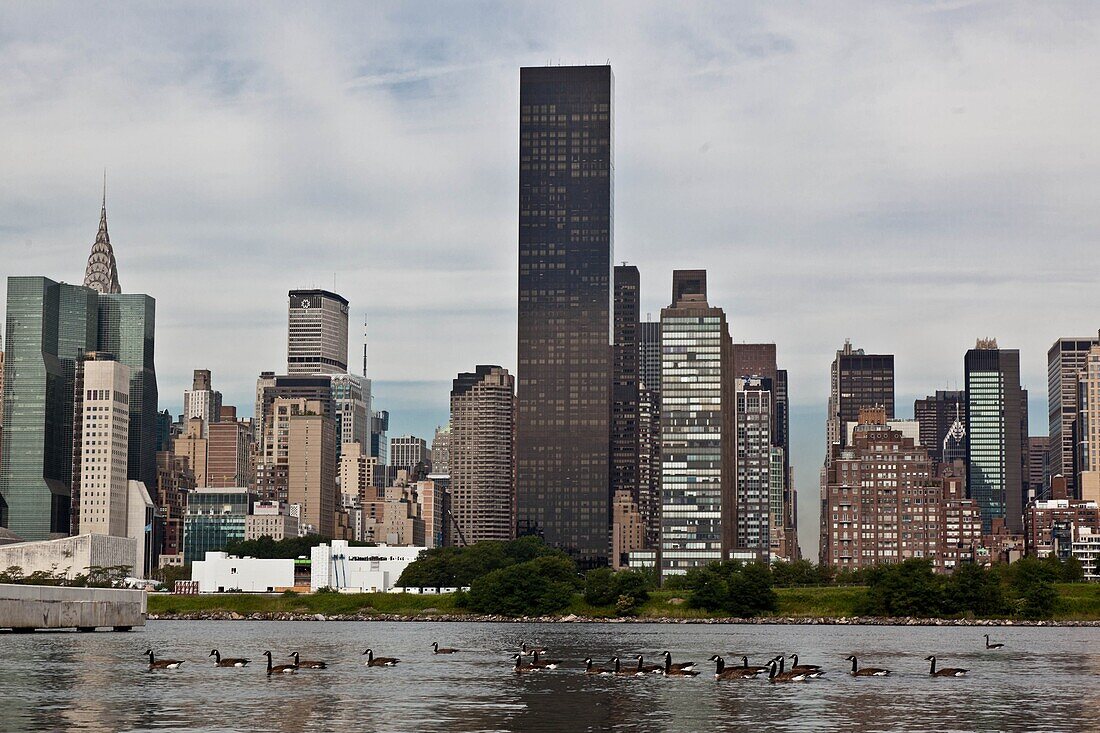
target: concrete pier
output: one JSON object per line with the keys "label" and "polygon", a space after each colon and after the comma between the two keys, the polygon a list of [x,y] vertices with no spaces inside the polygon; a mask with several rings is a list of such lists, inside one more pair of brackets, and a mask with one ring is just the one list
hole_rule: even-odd
{"label": "concrete pier", "polygon": [[81,631],[93,631],[100,628],[122,631],[145,625],[147,613],[147,593],[143,590],[87,588],[0,584],[0,629],[11,629],[15,631],[32,631],[38,629],[76,628]]}

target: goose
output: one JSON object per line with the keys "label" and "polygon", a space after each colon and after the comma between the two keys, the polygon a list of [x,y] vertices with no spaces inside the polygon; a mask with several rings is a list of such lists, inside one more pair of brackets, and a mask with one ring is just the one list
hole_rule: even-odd
{"label": "goose", "polygon": [[513,669],[514,673],[519,674],[538,670],[538,668],[529,663],[522,663],[522,656],[521,652],[513,655],[515,662]]}
{"label": "goose", "polygon": [[283,665],[273,666],[272,659],[272,654],[270,651],[266,651],[262,654],[267,658],[267,668],[266,672],[268,676],[275,674],[289,674],[296,673],[299,669],[294,665]]}
{"label": "goose", "polygon": [[526,642],[523,642],[521,646],[521,654],[527,656],[531,656],[536,652],[540,653],[544,653],[548,650],[544,647],[540,646],[528,646]]}
{"label": "goose", "polygon": [[715,679],[720,680],[735,680],[756,678],[758,672],[752,671],[745,667],[725,667],[724,659],[719,655],[714,655],[708,660],[716,663]]}
{"label": "goose", "polygon": [[744,670],[751,670],[758,674],[763,673],[768,671],[768,667],[766,666],[748,665],[748,656],[742,656],[741,659],[743,663],[742,668]]}
{"label": "goose", "polygon": [[852,663],[850,675],[855,676],[877,676],[882,677],[890,675],[891,671],[887,669],[870,667],[858,668],[857,663],[857,659],[853,654],[845,658]]}
{"label": "goose", "polygon": [[149,657],[149,670],[164,669],[177,669],[184,663],[183,660],[174,660],[168,659],[156,660],[152,649],[150,648],[143,654]]}
{"label": "goose", "polygon": [[1004,643],[990,643],[988,634],[984,634],[985,642],[985,649],[999,649],[1004,647]]}
{"label": "goose", "polygon": [[375,657],[372,649],[369,648],[362,653],[368,656],[368,659],[364,666],[373,667],[392,667],[399,663],[400,660],[396,658],[384,657]]}
{"label": "goose", "polygon": [[696,666],[696,662],[671,663],[671,653],[666,650],[663,654],[665,661],[664,667],[666,670],[670,667],[674,669],[687,670],[692,670]]}
{"label": "goose", "polygon": [[606,668],[594,666],[591,658],[586,658],[584,661],[586,666],[585,671],[586,674],[597,675],[603,675],[605,676],[614,674],[614,670]]}
{"label": "goose", "polygon": [[819,670],[821,669],[820,665],[808,664],[799,665],[799,658],[797,654],[793,654],[789,657],[792,661],[791,671],[800,670],[798,671]]}
{"label": "goose", "polygon": [[215,663],[217,667],[245,667],[251,660],[243,658],[222,658],[218,650],[215,649],[210,652],[209,656],[215,657]]}
{"label": "goose", "polygon": [[944,677],[961,677],[967,674],[969,670],[960,668],[948,668],[936,669],[936,658],[934,655],[926,657],[926,661],[930,661],[930,669],[929,673],[931,676]]}
{"label": "goose", "polygon": [[[816,665],[797,665],[790,668],[789,673],[802,675],[806,679],[816,679],[822,677],[825,673]],[[778,662],[779,667],[778,672],[781,675],[787,672],[785,668],[785,656],[779,655],[771,661]]]}
{"label": "goose", "polygon": [[551,670],[556,669],[563,663],[559,660],[554,660],[544,661],[540,660],[540,652],[535,651],[533,657],[532,666],[538,669],[549,669]]}
{"label": "goose", "polygon": [[327,663],[323,661],[306,660],[302,661],[298,652],[296,651],[290,655],[295,661],[294,666],[300,669],[323,669],[327,668]]}
{"label": "goose", "polygon": [[637,670],[638,674],[655,673],[659,674],[663,672],[663,666],[654,664],[644,664],[643,655],[639,654],[636,657],[638,663]]}
{"label": "goose", "polygon": [[620,658],[616,656],[610,660],[613,665],[613,674],[617,676],[632,677],[644,676],[645,672],[640,672],[635,669],[622,669],[620,662]]}
{"label": "goose", "polygon": [[769,664],[769,673],[768,678],[770,683],[779,683],[802,682],[807,679],[805,673],[788,671],[778,671],[777,668],[780,663],[776,660],[772,660]]}
{"label": "goose", "polygon": [[460,652],[460,649],[453,648],[439,647],[438,642],[433,642],[432,646],[434,654],[452,654]]}
{"label": "goose", "polygon": [[694,663],[684,663],[686,666],[681,666],[673,665],[671,661],[671,654],[666,651],[665,656],[665,665],[663,673],[665,676],[682,677],[691,677],[698,676],[699,672],[693,670]]}

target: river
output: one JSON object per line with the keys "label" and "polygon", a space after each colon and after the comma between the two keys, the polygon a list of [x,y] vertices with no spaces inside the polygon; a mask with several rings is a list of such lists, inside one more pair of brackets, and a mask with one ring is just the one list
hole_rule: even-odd
{"label": "river", "polygon": [[[0,634],[0,731],[115,731],[192,730],[215,731],[753,731],[1100,731],[1100,628],[768,626],[746,625],[408,623],[358,622],[155,621],[130,633],[76,633]],[[716,682],[708,657],[719,652],[733,665],[743,653],[759,664],[781,652],[799,652],[802,661],[826,668],[826,678],[801,684],[771,685],[764,679]],[[695,660],[701,674],[694,678],[608,678],[582,674],[584,657],[602,664],[616,653],[631,665],[639,652],[655,663],[666,648],[680,661]],[[509,654],[523,641],[545,645],[564,668],[521,675],[512,674]],[[267,678],[262,652],[270,648],[281,665],[295,649],[306,659],[325,659],[330,668]],[[885,678],[851,678],[844,656],[856,653],[862,665],[890,668],[895,674]],[[930,678],[925,657],[934,652],[942,665],[970,668],[966,678]],[[150,672],[142,653],[150,646],[162,657],[188,660],[180,670]],[[254,661],[244,669],[215,668],[207,654],[215,646],[226,656],[248,656]],[[365,668],[362,653],[369,645],[378,654],[402,659],[394,668]],[[431,642],[462,649],[460,654],[433,656]],[[988,630],[1006,648],[986,651],[982,636]]]}

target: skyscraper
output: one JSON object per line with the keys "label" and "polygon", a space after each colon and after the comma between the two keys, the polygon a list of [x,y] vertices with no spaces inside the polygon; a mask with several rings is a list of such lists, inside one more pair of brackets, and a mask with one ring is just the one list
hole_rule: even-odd
{"label": "skyscraper", "polygon": [[638,399],[639,453],[639,491],[635,503],[642,516],[645,547],[656,550],[660,541],[661,471],[661,340],[660,321],[647,321],[639,323],[639,394]]}
{"label": "skyscraper", "polygon": [[952,430],[957,420],[964,427],[966,423],[966,396],[963,390],[937,390],[935,394],[914,401],[914,416],[920,426],[920,445],[927,449],[930,457],[935,463],[950,462],[951,458],[944,456],[945,442],[951,434],[954,441]]}
{"label": "skyscraper", "polygon": [[98,299],[98,350],[110,353],[130,370],[130,412],[128,458],[128,478],[155,487],[157,471],[156,462],[158,391],[154,360],[155,334],[155,298],[141,294],[101,293]]}
{"label": "skyscraper", "polygon": [[1100,337],[1094,336],[1060,338],[1048,349],[1048,412],[1050,445],[1047,460],[1047,477],[1060,474],[1065,477],[1068,495],[1072,497],[1080,496],[1077,487],[1077,473],[1082,470],[1076,461],[1080,439],[1076,436],[1079,376],[1086,367],[1089,352],[1092,347],[1100,344]]}
{"label": "skyscraper", "polygon": [[682,574],[691,568],[724,559],[735,546],[736,532],[735,410],[732,345],[724,311],[707,303],[705,270],[678,271],[673,272],[673,299],[671,305],[661,311],[662,357],[662,417],[661,421],[662,495],[660,561],[662,574]]}
{"label": "skyscraper", "polygon": [[100,222],[98,232],[87,262],[84,286],[100,293],[121,293],[115,256],[109,239],[105,204],[106,192],[106,180],[104,180],[104,188]]}
{"label": "skyscraper", "polygon": [[433,438],[430,450],[432,467],[433,473],[439,475],[449,475],[451,462],[450,461],[450,448],[451,430],[449,422],[447,425],[437,426]]}
{"label": "skyscraper", "polygon": [[0,493],[6,506],[8,529],[30,542],[68,535],[70,528],[75,374],[77,363],[85,353],[96,350],[97,293],[89,288],[59,283],[44,277],[8,277],[7,286],[6,351],[3,428],[5,445],[0,464]]}
{"label": "skyscraper", "polygon": [[610,66],[532,67],[520,69],[517,491],[519,532],[541,534],[549,544],[569,551],[585,566],[606,564],[610,549],[609,470],[613,272],[613,77]]}
{"label": "skyscraper", "polygon": [[771,496],[773,448],[771,430],[773,418],[773,399],[772,380],[765,377],[737,377],[736,382],[736,488],[736,550],[745,552],[747,556],[755,555],[758,559],[767,560],[771,549]]}
{"label": "skyscraper", "polygon": [[185,421],[191,418],[199,418],[203,420],[206,427],[220,419],[220,412],[222,401],[222,394],[212,388],[211,370],[197,369],[193,373],[193,384],[191,389],[184,392],[183,417]]}
{"label": "skyscraper", "polygon": [[408,478],[412,481],[412,472],[422,463],[430,462],[430,452],[426,440],[412,435],[390,437],[389,448],[389,468],[391,473],[389,477],[390,481],[396,480],[396,471],[405,469],[409,474]]}
{"label": "skyscraper", "polygon": [[450,535],[453,544],[471,544],[484,540],[510,540],[515,536],[515,478],[514,469],[515,385],[513,376],[500,366],[478,365],[474,372],[459,374],[453,382],[450,397],[451,418],[450,443],[451,511],[458,529]]}
{"label": "skyscraper", "polygon": [[979,339],[974,349],[967,350],[964,361],[965,381],[968,401],[967,418],[968,452],[967,460],[969,496],[977,501],[981,510],[983,533],[990,533],[993,518],[1003,518],[1008,529],[1015,533],[1023,532],[1023,511],[1026,488],[1024,466],[1027,437],[1022,412],[1024,401],[1020,385],[1019,350],[999,349],[995,339]]}
{"label": "skyscraper", "polygon": [[129,369],[109,356],[99,358],[94,352],[82,361],[80,392],[76,397],[78,406],[75,419],[80,422],[80,441],[74,441],[74,486],[79,485],[78,521],[73,522],[74,533],[92,533],[116,536],[127,536],[128,510],[127,450],[129,431]]}
{"label": "skyscraper", "polygon": [[348,301],[337,293],[316,289],[289,291],[288,322],[288,374],[323,374],[342,373],[347,371],[348,336]]}
{"label": "skyscraper", "polygon": [[639,368],[640,354],[639,331],[640,305],[640,281],[638,267],[622,265],[614,267],[614,333],[612,374],[611,463],[611,492],[628,491],[634,501],[638,501],[640,492],[639,479],[640,439],[639,410]]}
{"label": "skyscraper", "polygon": [[279,400],[277,405],[288,405],[286,441],[287,449],[288,481],[287,501],[300,507],[299,521],[310,532],[329,538],[336,538],[336,509],[341,505],[336,477],[337,473],[336,425],[333,420],[323,414],[323,404],[317,401],[302,400],[290,401]]}
{"label": "skyscraper", "polygon": [[894,355],[876,354],[866,354],[863,349],[854,349],[846,338],[843,349],[837,351],[831,370],[831,384],[827,422],[827,463],[832,453],[831,445],[844,443],[847,423],[858,421],[860,408],[879,407],[885,408],[887,420],[893,418],[895,413],[894,392]]}

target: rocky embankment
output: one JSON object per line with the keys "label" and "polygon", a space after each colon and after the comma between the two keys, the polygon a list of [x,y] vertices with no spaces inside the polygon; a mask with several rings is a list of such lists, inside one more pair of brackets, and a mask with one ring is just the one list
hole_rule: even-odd
{"label": "rocky embankment", "polygon": [[573,615],[559,616],[531,616],[513,617],[497,615],[434,613],[430,608],[419,614],[383,614],[364,611],[354,614],[337,614],[333,615],[279,612],[242,614],[226,611],[211,611],[170,614],[148,614],[148,620],[289,621],[382,621],[429,622],[533,623],[632,623],[786,625],[855,625],[878,626],[1023,626],[1046,627],[1100,627],[1100,621],[1054,621],[1048,620],[1030,621],[1006,619],[945,619],[902,617],[803,617],[705,618],[639,617],[599,618]]}

